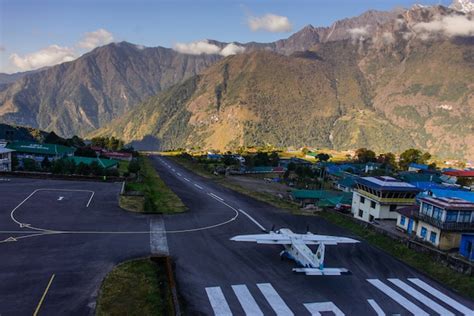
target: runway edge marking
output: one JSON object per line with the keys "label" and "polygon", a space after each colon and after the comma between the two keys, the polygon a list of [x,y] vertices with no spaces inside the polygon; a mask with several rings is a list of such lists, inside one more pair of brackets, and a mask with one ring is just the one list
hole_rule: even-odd
{"label": "runway edge marking", "polygon": [[55,273],[54,275],[53,273],[42,296],[33,314],[33,316],[37,316],[42,305],[48,292],[55,277]]}

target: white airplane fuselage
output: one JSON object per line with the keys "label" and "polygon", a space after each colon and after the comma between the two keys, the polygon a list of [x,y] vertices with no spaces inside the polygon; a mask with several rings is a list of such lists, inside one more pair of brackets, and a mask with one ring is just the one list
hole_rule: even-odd
{"label": "white airplane fuselage", "polygon": [[282,229],[278,232],[289,235],[292,243],[288,245],[283,245],[284,249],[280,254],[283,257],[285,257],[295,261],[299,266],[306,268],[310,268],[323,269],[324,255],[324,244],[320,244],[316,253],[313,253],[311,249],[302,241],[298,234],[294,234],[291,230],[287,229]]}

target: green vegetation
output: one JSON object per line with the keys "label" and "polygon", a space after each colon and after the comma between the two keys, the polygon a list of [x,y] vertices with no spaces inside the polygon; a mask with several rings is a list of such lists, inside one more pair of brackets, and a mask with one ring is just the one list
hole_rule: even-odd
{"label": "green vegetation", "polygon": [[174,192],[169,189],[159,176],[148,157],[141,156],[138,158],[140,169],[137,179],[126,182],[126,191],[142,192],[145,198],[144,211],[148,213],[165,213],[167,214],[185,212],[186,207]]}
{"label": "green vegetation", "polygon": [[166,269],[163,265],[153,261],[148,258],[126,262],[119,265],[111,272],[107,276],[103,282],[97,304],[96,311],[96,316],[135,315],[168,315],[172,314],[173,309],[170,290],[169,291]]}
{"label": "green vegetation", "polygon": [[442,86],[441,84],[435,84],[433,85],[428,85],[423,87],[421,91],[422,95],[429,96],[437,96]]}
{"label": "green vegetation", "polygon": [[323,211],[317,214],[332,223],[349,230],[372,245],[381,249],[411,266],[419,270],[440,282],[466,295],[474,300],[474,278],[460,273],[455,272],[451,269],[437,262],[427,254],[417,252],[408,248],[406,245],[399,243],[388,237],[380,234],[370,229],[365,228],[342,215],[334,212]]}
{"label": "green vegetation", "polygon": [[113,137],[95,137],[91,139],[92,145],[92,146],[96,146],[110,150],[114,151],[121,150],[124,148],[124,141],[120,139],[116,138],[112,136]]}

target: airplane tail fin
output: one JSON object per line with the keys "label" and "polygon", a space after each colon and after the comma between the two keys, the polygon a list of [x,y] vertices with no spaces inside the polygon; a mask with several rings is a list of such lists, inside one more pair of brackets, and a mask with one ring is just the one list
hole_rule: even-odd
{"label": "airplane tail fin", "polygon": [[324,261],[325,251],[325,247],[324,243],[320,243],[320,244],[315,254],[314,253],[314,258],[316,263],[319,268],[320,269],[324,269]]}

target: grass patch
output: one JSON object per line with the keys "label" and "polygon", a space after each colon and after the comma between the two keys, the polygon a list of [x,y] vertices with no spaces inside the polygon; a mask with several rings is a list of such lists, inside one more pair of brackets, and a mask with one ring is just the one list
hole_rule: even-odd
{"label": "grass patch", "polygon": [[122,177],[125,173],[129,173],[128,172],[129,161],[121,161],[123,160],[119,161],[118,171]]}
{"label": "grass patch", "polygon": [[324,211],[317,214],[332,223],[349,230],[362,239],[373,245],[382,249],[391,255],[411,266],[428,275],[439,282],[446,285],[467,296],[471,299],[474,299],[474,278],[464,274],[455,272],[450,268],[443,265],[437,262],[427,254],[417,252],[400,243],[395,241],[389,237],[382,235],[370,229],[365,228],[340,214],[333,212]]}
{"label": "grass patch", "polygon": [[[222,176],[218,176],[214,175],[210,172],[210,169],[206,169],[205,165],[197,163],[185,158],[178,156],[169,156],[167,157],[178,163],[184,167],[203,177],[208,179],[223,178]],[[215,167],[211,164],[208,164],[207,167],[212,169]]]}
{"label": "grass patch", "polygon": [[171,296],[168,285],[166,269],[163,265],[154,262],[149,258],[145,259],[135,260],[126,262],[115,267],[113,271],[108,274],[102,284],[96,308],[96,315],[100,316],[111,315],[168,315],[174,310],[170,300]]}
{"label": "grass patch", "polygon": [[143,196],[125,195],[121,195],[119,198],[119,206],[124,209],[132,212],[136,212],[141,213],[145,212],[145,197]]}
{"label": "grass patch", "polygon": [[138,180],[126,183],[126,191],[138,191],[143,193],[145,198],[144,208],[144,212],[149,213],[165,213],[167,214],[184,212],[187,208],[175,193],[168,188],[158,175],[155,169],[147,156],[142,156],[138,157],[141,169]]}

